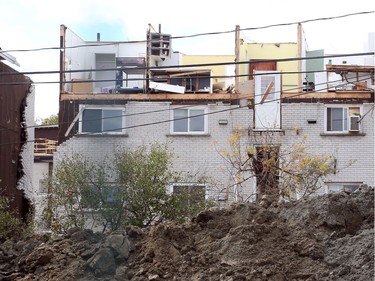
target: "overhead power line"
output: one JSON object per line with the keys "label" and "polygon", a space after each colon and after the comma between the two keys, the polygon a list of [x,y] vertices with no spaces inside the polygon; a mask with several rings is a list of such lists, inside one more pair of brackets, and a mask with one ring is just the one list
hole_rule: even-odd
{"label": "overhead power line", "polygon": [[[275,27],[286,26],[313,22],[320,21],[332,20],[342,18],[354,16],[363,15],[374,13],[375,11],[364,11],[360,12],[328,17],[318,18],[286,23],[268,25],[257,27],[240,28],[240,31],[248,31],[264,29]],[[64,49],[71,49],[84,47],[103,46],[122,44],[147,43],[147,40],[136,40],[132,41],[123,41],[105,42],[77,45],[66,47]],[[228,30],[226,31],[211,32],[203,33],[199,33],[188,35],[176,36],[172,36],[171,39],[181,39],[197,37],[204,36],[225,34],[232,33],[236,32],[236,30]],[[0,53],[5,52],[29,52],[34,51],[57,50],[61,50],[61,47],[41,47],[43,48],[24,49],[0,50]]]}
{"label": "overhead power line", "polygon": [[[155,67],[142,67],[136,69],[140,70],[157,70],[181,68],[201,67],[208,66],[217,66],[241,64],[246,64],[266,62],[279,62],[294,61],[305,60],[320,59],[340,57],[344,57],[365,56],[374,55],[375,52],[367,52],[363,53],[356,53],[333,55],[321,56],[294,58],[286,58],[263,60],[258,60],[255,62],[246,61],[232,62],[206,63],[200,64],[176,65],[163,66]],[[111,71],[121,71],[123,68],[106,68],[104,69],[82,69],[58,71],[44,71],[22,72],[0,72],[0,76],[11,76],[26,75],[49,74],[53,74],[90,72]],[[64,83],[73,83],[96,82],[113,82],[117,81],[116,79],[96,80],[92,80],[69,81],[43,81],[33,82],[33,84],[51,84],[63,82]],[[251,75],[249,74],[242,74],[238,75],[210,76],[199,76],[206,78],[224,78],[245,77]],[[26,81],[24,82],[6,82],[0,83],[0,85],[8,85],[29,84],[31,83]],[[280,74],[296,74],[303,73],[320,72],[318,71],[302,71],[290,72],[284,71],[286,72],[280,72]],[[141,78],[129,78],[125,79],[122,79],[122,81],[145,81],[151,79]],[[250,74],[254,76],[259,75],[264,75],[266,74]],[[354,70],[358,70],[353,68],[354,69],[346,69],[347,71]],[[185,76],[189,78],[189,75]],[[319,71],[324,72],[325,70]]]}
{"label": "overhead power line", "polygon": [[[156,125],[164,123],[169,123],[174,121],[192,118],[193,117],[180,117],[182,118],[171,119],[152,122],[129,126],[123,127],[118,129],[126,130],[141,127]],[[236,107],[231,107],[226,109],[214,111],[194,116],[195,117],[199,116],[212,115],[224,112],[232,111],[245,108],[248,108],[248,105],[243,106],[239,105]],[[37,139],[33,140],[30,140],[22,142],[2,143],[0,143],[0,147],[1,145],[20,144],[30,143],[36,141],[37,141]],[[299,93],[292,96],[287,97],[291,98],[309,94],[309,92],[304,92],[306,93]],[[80,135],[100,135],[100,133],[80,133]],[[263,102],[266,103],[273,102],[278,100],[282,100],[283,98],[279,97],[281,98]],[[176,108],[171,108],[166,110],[169,110],[179,109],[178,107]],[[52,140],[58,140],[58,138],[49,138]],[[113,130],[101,131],[104,132],[109,132],[114,130],[112,129]],[[327,83],[323,83],[321,84],[325,84]],[[252,105],[256,105],[258,104],[254,104]],[[99,118],[102,119],[104,118]]]}
{"label": "overhead power line", "polygon": [[[194,107],[197,105],[188,105],[184,106],[169,108],[167,109],[155,110],[144,112],[140,112],[115,116],[86,120],[87,121],[96,121],[106,119],[110,119],[122,117],[127,117],[154,113],[174,110],[177,109],[182,109]],[[191,117],[185,117],[177,119],[172,119],[149,123],[142,124],[138,127],[143,127],[145,126],[163,123],[170,122],[177,120],[187,119]],[[210,114],[219,113],[225,111],[238,109],[238,107],[234,108],[216,111],[210,113],[198,115],[196,116],[212,115]],[[51,125],[36,125],[34,126],[26,126],[21,128],[25,128],[23,129],[38,128],[48,127]],[[297,97],[309,94],[311,92],[305,92],[301,93],[298,93],[294,95],[287,97],[288,99]],[[262,102],[264,103],[268,103],[284,99],[280,95],[280,98]],[[239,100],[244,97],[224,100],[221,102],[227,102]],[[128,129],[135,128],[139,125],[135,125],[134,126],[130,126],[122,128],[117,129]],[[316,86],[323,85],[327,84],[327,82],[321,82],[323,83],[316,84]],[[302,88],[297,87],[289,90],[301,90]],[[339,82],[342,80],[336,80],[334,81],[328,81],[331,83]],[[72,122],[62,122],[59,124],[69,124]],[[4,128],[0,130],[0,131],[11,130],[7,128]],[[249,95],[249,98],[257,96],[258,95]],[[351,84],[350,82],[345,82],[344,85]],[[281,93],[281,91],[276,91],[271,93]],[[326,91],[329,87],[321,89]],[[82,122],[82,120],[78,120],[77,123]],[[247,105],[240,107],[242,108],[247,107]],[[253,105],[257,105],[255,102]],[[90,133],[87,134],[90,135]],[[361,78],[363,77],[358,77]]]}

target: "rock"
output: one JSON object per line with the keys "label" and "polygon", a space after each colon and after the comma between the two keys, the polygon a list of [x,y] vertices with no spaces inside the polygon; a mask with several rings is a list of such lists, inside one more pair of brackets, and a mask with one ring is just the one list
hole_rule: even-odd
{"label": "rock", "polygon": [[219,280],[223,281],[250,280],[284,281],[289,280],[348,280],[365,281],[372,280],[374,275],[374,189],[365,186],[359,190],[348,194],[344,192],[307,198],[300,201],[272,204],[266,208],[254,203],[243,202],[224,207],[207,210],[188,223],[180,224],[168,222],[147,228],[128,227],[126,232],[99,234],[89,230],[71,229],[68,235],[52,236],[48,239],[39,235],[29,236],[20,241],[10,240],[0,242],[0,281],[108,281],[181,280]]}
{"label": "rock", "polygon": [[115,274],[116,268],[115,259],[111,249],[107,248],[100,248],[95,254],[93,257],[88,260],[87,264],[95,274],[95,275],[99,276],[106,275],[111,275]]}
{"label": "rock", "polygon": [[125,258],[126,260],[129,256],[130,250],[130,241],[126,238],[128,237],[118,234],[114,235],[112,235],[108,236],[105,242],[105,246],[110,248],[115,252],[115,256],[119,256],[121,258]]}
{"label": "rock", "polygon": [[120,281],[129,280],[128,275],[128,267],[124,266],[120,266],[118,267],[117,267],[114,278],[116,281]]}

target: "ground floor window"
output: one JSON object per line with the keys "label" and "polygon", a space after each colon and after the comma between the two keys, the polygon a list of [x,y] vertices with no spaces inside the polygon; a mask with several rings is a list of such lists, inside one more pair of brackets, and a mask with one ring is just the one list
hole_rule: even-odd
{"label": "ground floor window", "polygon": [[329,183],[326,183],[327,187],[327,191],[328,193],[344,191],[348,191],[352,192],[359,188],[359,186],[363,183],[361,182],[333,182]]}
{"label": "ground floor window", "polygon": [[206,186],[202,184],[186,183],[183,183],[179,184],[173,184],[171,187],[171,193],[182,193],[186,195],[186,205],[190,206],[190,205],[202,202],[206,199]]}
{"label": "ground floor window", "polygon": [[114,206],[119,198],[118,199],[119,190],[119,186],[114,183],[92,183],[86,187],[81,190],[81,203],[84,208],[88,208],[101,207],[105,206],[107,207]]}

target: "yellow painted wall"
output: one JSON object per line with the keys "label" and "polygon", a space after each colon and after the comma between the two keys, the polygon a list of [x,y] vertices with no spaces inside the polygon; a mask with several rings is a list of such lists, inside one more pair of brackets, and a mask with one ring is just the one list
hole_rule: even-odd
{"label": "yellow painted wall", "polygon": [[[240,62],[250,61],[252,59],[260,59],[264,60],[271,59],[294,58],[298,57],[298,47],[297,43],[281,43],[277,44],[273,43],[243,43],[240,47]],[[298,74],[283,74],[282,79],[283,91],[298,92]],[[298,72],[298,61],[289,61],[287,62],[277,62],[277,71],[284,72]],[[249,74],[249,64],[240,64],[240,74]],[[240,77],[240,81],[247,80],[249,79],[245,76],[246,77]]]}
{"label": "yellow painted wall", "polygon": [[[235,60],[235,56],[227,55],[214,56],[204,55],[182,55],[181,60],[181,64],[183,65],[198,64],[217,63],[221,63],[234,62]],[[228,75],[226,72],[226,65],[220,65],[216,66],[203,66],[198,68],[206,69],[210,69],[212,70],[211,75],[214,76],[223,76]],[[212,85],[217,83],[224,82],[226,78],[213,78],[212,81]],[[232,65],[233,69],[233,76],[234,74],[234,65]]]}

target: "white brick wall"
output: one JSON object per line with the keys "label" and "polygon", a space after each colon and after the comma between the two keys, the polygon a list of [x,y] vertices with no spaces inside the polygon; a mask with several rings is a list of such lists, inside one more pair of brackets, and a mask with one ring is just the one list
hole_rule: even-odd
{"label": "white brick wall", "polygon": [[33,181],[33,164],[34,142],[33,144],[34,136],[34,127],[33,129],[34,121],[34,112],[35,94],[35,90],[34,86],[31,86],[30,91],[26,98],[26,103],[24,115],[27,129],[27,139],[25,143],[22,148],[21,157],[24,175],[20,179],[17,184],[17,188],[24,191],[26,198],[30,200],[30,203],[33,203],[34,199],[33,188],[32,179]]}
{"label": "white brick wall", "polygon": [[[175,156],[173,160],[173,170],[180,172],[189,172],[193,174],[204,175],[210,178],[208,189],[211,197],[218,198],[217,190],[224,190],[227,186],[229,193],[229,200],[233,200],[233,178],[224,159],[219,155],[218,151],[229,150],[228,140],[236,128],[248,129],[252,124],[252,110],[222,104],[208,105],[208,134],[201,136],[178,136],[170,134],[170,123],[165,121],[170,120],[170,104],[161,102],[130,102],[126,107],[126,114],[136,114],[126,117],[127,136],[76,136],[59,146],[53,161],[58,161],[65,155],[80,153],[93,160],[100,161],[106,157],[112,157],[115,150],[120,147],[135,147],[142,144],[150,144],[154,142],[167,143]],[[368,114],[362,121],[364,136],[322,136],[324,129],[324,104],[316,103],[297,103],[295,104],[283,104],[282,113],[282,126],[285,131],[285,136],[281,136],[282,148],[299,142],[304,134],[308,135],[306,144],[312,154],[334,154],[337,159],[338,169],[342,169],[351,161],[357,162],[330,178],[331,182],[359,181],[374,186],[374,115]],[[254,182],[250,179],[245,186],[247,195],[253,193]],[[367,112],[374,104],[365,104],[362,112]],[[229,121],[227,125],[218,125],[221,119]],[[306,120],[317,120],[316,124],[308,124]],[[138,114],[151,111],[154,113]],[[153,124],[145,126],[143,124]]]}
{"label": "white brick wall", "polygon": [[[322,135],[324,132],[324,111],[325,105],[320,103],[296,103],[294,104],[284,104],[282,110],[282,117],[283,127],[286,131],[286,135],[283,139],[285,144],[292,144],[300,141],[303,135],[307,135],[306,144],[312,154],[334,155],[337,160],[337,168],[339,172],[331,177],[327,180],[335,182],[363,182],[374,187],[374,117],[371,113],[366,115],[361,121],[362,131],[365,135],[351,136],[334,136]],[[363,104],[363,113],[368,112],[373,106],[373,104]],[[316,124],[308,124],[307,120],[317,120]],[[296,128],[299,128],[299,135],[296,134]],[[353,165],[348,165],[353,161]]]}

